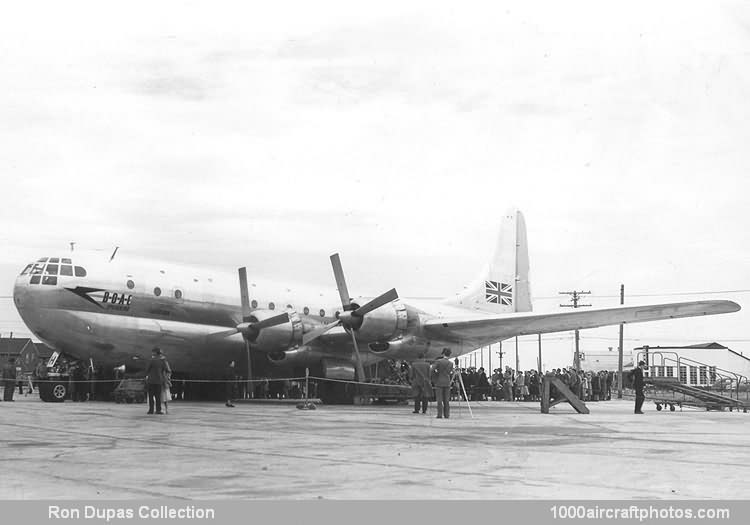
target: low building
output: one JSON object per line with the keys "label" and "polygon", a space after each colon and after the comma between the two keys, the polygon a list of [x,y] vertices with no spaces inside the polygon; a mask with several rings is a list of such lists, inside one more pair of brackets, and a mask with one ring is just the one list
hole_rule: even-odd
{"label": "low building", "polygon": [[16,364],[22,373],[32,373],[35,369],[39,361],[49,359],[52,352],[46,345],[35,343],[29,338],[18,338],[10,337],[8,338],[0,338],[0,365],[5,364],[11,356],[16,359]]}
{"label": "low building", "polygon": [[633,349],[633,360],[646,360],[649,367],[647,375],[654,377],[671,377],[678,378],[681,383],[693,386],[711,386],[721,383],[734,388],[738,383],[746,385],[750,374],[750,359],[742,354],[714,342],[685,346],[644,346]]}
{"label": "low building", "polygon": [[[582,370],[595,372],[604,371],[618,371],[619,365],[618,350],[611,348],[607,351],[591,351],[581,352],[580,357],[580,364]],[[632,356],[623,355],[623,369],[626,370],[633,368]]]}

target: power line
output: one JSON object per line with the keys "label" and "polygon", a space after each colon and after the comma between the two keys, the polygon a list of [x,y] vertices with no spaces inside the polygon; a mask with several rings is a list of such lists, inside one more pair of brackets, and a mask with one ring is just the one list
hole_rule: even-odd
{"label": "power line", "polygon": [[[736,289],[734,290],[697,291],[695,292],[668,292],[658,293],[636,294],[629,294],[628,297],[654,297],[673,296],[696,295],[706,295],[730,293],[750,293],[750,289]],[[604,295],[600,295],[591,295],[592,298],[619,298],[620,294]],[[547,300],[558,299],[558,296],[535,296],[533,300]]]}

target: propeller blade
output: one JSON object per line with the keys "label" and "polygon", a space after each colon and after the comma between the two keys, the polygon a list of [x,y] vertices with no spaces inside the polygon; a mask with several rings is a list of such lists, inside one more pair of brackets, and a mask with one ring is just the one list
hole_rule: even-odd
{"label": "propeller blade", "polygon": [[249,297],[247,275],[246,266],[238,269],[239,275],[240,285],[241,301],[242,309],[243,321],[248,322],[251,314],[251,310],[250,306]]}
{"label": "propeller blade", "polygon": [[303,345],[306,345],[319,337],[323,335],[331,329],[340,324],[339,319],[333,322],[316,328],[304,334],[302,339]]}
{"label": "propeller blade", "polygon": [[251,346],[250,342],[246,339],[245,340],[246,351],[248,382],[247,384],[251,394],[250,397],[252,398],[255,396],[252,394],[253,390],[253,382],[252,384],[253,376],[252,365]]}
{"label": "propeller blade", "polygon": [[377,297],[355,310],[352,314],[361,317],[374,310],[399,298],[395,288],[394,288]]}
{"label": "propeller blade", "polygon": [[356,337],[355,330],[351,330],[350,333],[352,337],[353,344],[355,352],[355,363],[356,367],[357,379],[360,382],[364,382],[365,380],[364,368],[363,367]]}
{"label": "propeller blade", "polygon": [[285,312],[285,313],[254,323],[250,323],[253,330],[257,331],[289,322],[289,314]]}
{"label": "propeller blade", "polygon": [[329,256],[332,264],[334,275],[344,311],[349,311],[351,308],[351,302],[342,267],[338,253]]}
{"label": "propeller blade", "polygon": [[216,341],[230,336],[239,333],[239,331],[236,327],[232,329],[218,332],[211,333],[206,336],[207,341],[211,342],[212,341]]}

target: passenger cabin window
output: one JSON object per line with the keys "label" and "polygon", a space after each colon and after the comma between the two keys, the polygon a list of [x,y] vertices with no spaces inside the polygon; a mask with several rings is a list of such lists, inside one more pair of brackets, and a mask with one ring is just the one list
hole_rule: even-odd
{"label": "passenger cabin window", "polygon": [[274,310],[275,308],[275,304],[272,302],[271,301],[268,305],[269,310]]}
{"label": "passenger cabin window", "polygon": [[153,291],[154,295],[157,296],[157,297],[161,295],[161,289],[159,287],[155,287]]}
{"label": "passenger cabin window", "polygon": [[303,314],[305,315],[309,315],[310,310],[306,305],[303,309]]}
{"label": "passenger cabin window", "polygon": [[177,289],[174,292],[174,297],[177,299],[182,299],[182,297],[183,295],[181,290]]}
{"label": "passenger cabin window", "polygon": [[133,289],[135,285],[133,280],[128,280],[126,284],[126,285],[128,289]]}
{"label": "passenger cabin window", "polygon": [[319,312],[320,317],[325,317],[325,310],[323,309],[322,308]]}
{"label": "passenger cabin window", "polygon": [[254,309],[258,307],[258,304],[257,300],[252,300],[251,303],[251,307]]}

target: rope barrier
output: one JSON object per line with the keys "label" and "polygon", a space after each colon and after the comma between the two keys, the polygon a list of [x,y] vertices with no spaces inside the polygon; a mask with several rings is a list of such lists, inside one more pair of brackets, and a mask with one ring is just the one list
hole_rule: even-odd
{"label": "rope barrier", "polygon": [[[296,377],[274,378],[246,379],[209,379],[171,378],[172,382],[219,384],[233,383],[238,384],[261,384],[266,382],[297,381],[304,381],[306,376],[300,376]],[[103,379],[77,380],[61,378],[62,379],[51,379],[31,378],[32,383],[70,383],[81,384],[104,383],[118,383],[126,379],[137,380],[145,380],[145,377],[126,377],[118,379]],[[386,383],[366,382],[319,377],[310,375],[308,379],[330,382],[360,385],[408,386],[408,384],[396,383]],[[14,379],[0,379],[0,382],[5,381],[12,381],[17,382],[26,381],[28,378],[18,378]]]}

